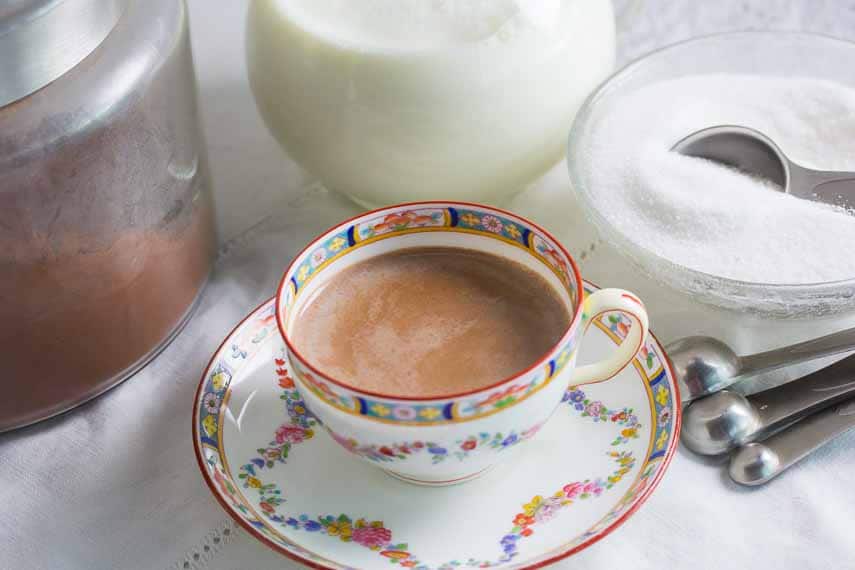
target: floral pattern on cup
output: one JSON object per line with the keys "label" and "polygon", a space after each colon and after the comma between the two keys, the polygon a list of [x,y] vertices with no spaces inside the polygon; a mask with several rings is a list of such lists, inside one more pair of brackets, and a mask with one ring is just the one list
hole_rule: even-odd
{"label": "floral pattern on cup", "polygon": [[531,248],[539,254],[539,257],[553,267],[562,282],[568,285],[571,281],[570,272],[566,258],[552,245],[541,236],[533,234],[531,239],[532,241]]}
{"label": "floral pattern on cup", "polygon": [[[317,378],[316,375],[295,362],[293,368],[296,376],[315,394],[320,398],[349,413],[359,410],[360,403],[356,398],[331,388],[329,384]],[[286,361],[285,349],[282,346],[281,351],[282,356],[281,360]]]}
{"label": "floral pattern on cup", "polygon": [[[295,269],[291,280],[296,292],[329,262],[370,240],[392,235],[440,228],[473,232],[509,242],[534,252],[551,266],[565,285],[572,288],[572,282],[568,261],[549,238],[533,231],[518,221],[495,213],[456,207],[424,207],[389,213],[372,219],[359,221],[326,237],[321,245],[306,253]],[[575,302],[578,292],[570,290]]]}
{"label": "floral pattern on cup", "polygon": [[[262,483],[257,477],[258,470],[273,467],[278,463],[285,463],[292,446],[313,438],[319,423],[307,409],[289,373],[284,359],[278,358],[274,360],[278,384],[281,389],[280,400],[285,402],[288,420],[275,430],[273,439],[264,447],[256,449],[259,455],[242,466],[238,478],[244,481],[244,488],[254,488],[262,495],[263,510],[281,504],[283,500],[278,490]],[[351,453],[378,463],[388,463],[406,460],[418,454],[428,454],[434,464],[453,458],[463,461],[473,453],[483,450],[503,451],[533,437],[542,426],[536,425],[520,433],[479,433],[456,441],[452,444],[418,441],[380,445],[365,445],[327,429],[334,441]],[[582,390],[572,387],[567,390],[562,400],[583,417],[590,417],[594,422],[613,423],[624,428],[611,444],[616,447],[638,437],[637,432],[641,425],[631,408],[610,409],[603,402],[589,399]]]}
{"label": "floral pattern on cup", "polygon": [[[583,294],[578,291],[570,269],[571,263],[549,236],[524,221],[488,208],[436,204],[404,207],[357,219],[349,224],[331,231],[298,257],[282,288],[283,315],[287,313],[297,300],[304,286],[316,275],[337,259],[366,244],[402,234],[440,230],[444,231],[474,233],[511,244],[527,251],[543,261],[564,284],[573,302],[577,303]],[[573,334],[543,370],[512,386],[503,386],[499,391],[488,396],[478,395],[463,400],[451,399],[414,405],[389,398],[370,398],[334,383],[325,382],[295,359],[294,374],[318,397],[346,413],[364,416],[384,423],[423,424],[454,423],[476,419],[521,402],[549,384],[575,352],[577,335]]]}
{"label": "floral pattern on cup", "polygon": [[355,440],[338,434],[328,429],[328,431],[336,442],[351,453],[378,463],[387,463],[406,460],[418,454],[429,454],[433,464],[438,464],[450,458],[455,458],[461,462],[474,453],[487,449],[499,451],[507,449],[527,440],[536,434],[541,426],[536,425],[531,428],[519,434],[513,431],[507,434],[497,433],[479,433],[457,441],[451,445],[442,444],[428,441],[416,441],[404,443],[393,443],[385,445],[369,445],[361,444]]}
{"label": "floral pattern on cup", "polygon": [[[344,389],[319,380],[315,374],[304,368],[298,359],[294,359],[293,367],[296,377],[316,396],[340,410],[350,414],[367,416],[386,423],[419,424],[430,424],[453,423],[479,418],[521,402],[544,387],[563,370],[573,357],[575,349],[575,336],[572,336],[556,357],[547,363],[542,373],[537,373],[530,381],[501,388],[485,396],[478,394],[468,397],[415,404],[411,402],[359,396]],[[287,359],[285,346],[280,348],[281,359]]]}
{"label": "floral pattern on cup", "polygon": [[517,222],[492,213],[485,213],[471,209],[454,209],[453,213],[459,227],[481,232],[485,231],[528,248],[530,247],[529,238],[535,234],[525,226]]}
{"label": "floral pattern on cup", "polygon": [[447,210],[440,208],[424,209],[408,210],[386,214],[378,218],[359,223],[355,227],[354,233],[358,241],[361,241],[391,233],[417,228],[436,227],[446,227],[448,223]]}
{"label": "floral pattern on cup", "polygon": [[[621,341],[626,338],[632,324],[629,318],[622,313],[616,312],[611,312],[603,315],[593,323],[605,332],[609,333],[616,340]],[[650,350],[648,346],[643,346],[636,357],[636,361],[640,364],[647,374],[655,376],[663,369],[663,363],[654,350]]]}
{"label": "floral pattern on cup", "polygon": [[[327,430],[336,442],[350,452],[378,463],[387,463],[406,460],[418,454],[429,454],[434,464],[442,462],[449,458],[466,459],[470,454],[482,449],[503,450],[527,440],[536,434],[542,425],[537,425],[519,434],[513,431],[507,434],[499,433],[478,433],[463,439],[459,439],[451,445],[428,441],[417,441],[379,445],[371,445],[361,444],[354,439]],[[601,401],[589,399],[581,389],[570,387],[561,400],[580,413],[581,417],[589,417],[595,422],[611,422],[623,428],[611,443],[612,446],[619,446],[637,438],[641,425],[632,408],[611,409]],[[670,421],[670,408],[662,408],[658,418],[659,425],[666,426]]]}

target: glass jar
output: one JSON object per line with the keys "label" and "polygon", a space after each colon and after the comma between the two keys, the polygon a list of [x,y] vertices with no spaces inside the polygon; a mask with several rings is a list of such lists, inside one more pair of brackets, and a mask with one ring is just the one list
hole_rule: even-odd
{"label": "glass jar", "polygon": [[0,311],[0,352],[2,356],[4,397],[0,399],[0,431],[32,423],[68,409],[103,392],[135,372],[164,347],[186,321],[211,269],[216,241],[197,111],[194,75],[185,3],[177,0],[13,0],[0,9]]}
{"label": "glass jar", "polygon": [[573,117],[589,92],[612,71],[615,60],[615,26],[612,0],[496,0],[492,2],[451,2],[375,0],[358,5],[340,0],[253,0],[248,17],[247,50],[249,77],[260,112],[271,131],[291,157],[333,189],[345,193],[366,207],[396,202],[441,199],[501,202],[522,189],[561,159]]}

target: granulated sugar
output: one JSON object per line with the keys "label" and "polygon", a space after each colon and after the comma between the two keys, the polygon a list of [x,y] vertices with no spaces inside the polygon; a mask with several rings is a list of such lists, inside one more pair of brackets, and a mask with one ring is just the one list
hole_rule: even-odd
{"label": "granulated sugar", "polygon": [[673,262],[702,272],[732,279],[762,283],[802,284],[855,278],[855,216],[831,206],[792,197],[775,190],[774,186],[706,160],[682,156],[669,150],[676,142],[692,132],[714,125],[727,124],[750,126],[772,137],[789,157],[805,166],[822,169],[855,170],[855,90],[836,83],[811,79],[784,79],[736,75],[700,75],[651,84],[617,100],[594,128],[589,155],[591,189],[601,214],[640,245]]}

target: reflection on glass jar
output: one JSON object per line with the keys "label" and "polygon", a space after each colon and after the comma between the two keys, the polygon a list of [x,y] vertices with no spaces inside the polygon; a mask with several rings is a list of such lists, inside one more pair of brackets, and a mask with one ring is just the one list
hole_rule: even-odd
{"label": "reflection on glass jar", "polygon": [[[81,17],[64,23],[87,32],[88,8],[115,10],[114,26],[86,57],[43,85],[0,108],[0,351],[3,356],[4,398],[0,398],[0,432],[59,413],[106,390],[134,372],[164,346],[185,321],[209,274],[215,247],[211,199],[206,179],[205,158],[199,130],[185,4],[174,0],[65,0],[53,3]],[[28,0],[20,5],[38,11],[45,0]],[[54,17],[50,10],[41,19]],[[27,65],[26,57],[15,64]]]}

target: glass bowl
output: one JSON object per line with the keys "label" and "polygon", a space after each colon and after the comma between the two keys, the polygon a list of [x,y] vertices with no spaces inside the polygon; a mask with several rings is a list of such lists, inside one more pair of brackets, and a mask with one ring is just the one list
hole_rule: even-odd
{"label": "glass bowl", "polygon": [[569,138],[568,163],[572,187],[586,215],[604,239],[645,274],[660,285],[682,293],[694,300],[722,308],[776,318],[831,316],[855,309],[855,279],[805,284],[775,284],[740,281],[702,272],[673,262],[642,246],[620,227],[611,223],[600,209],[594,197],[597,190],[591,182],[592,172],[586,156],[590,137],[615,99],[652,83],[684,76],[708,73],[733,73],[784,76],[804,76],[835,81],[855,88],[855,47],[853,43],[820,35],[794,32],[738,32],[714,35],[686,41],[653,52],[630,64],[607,79],[587,100],[578,114]]}

